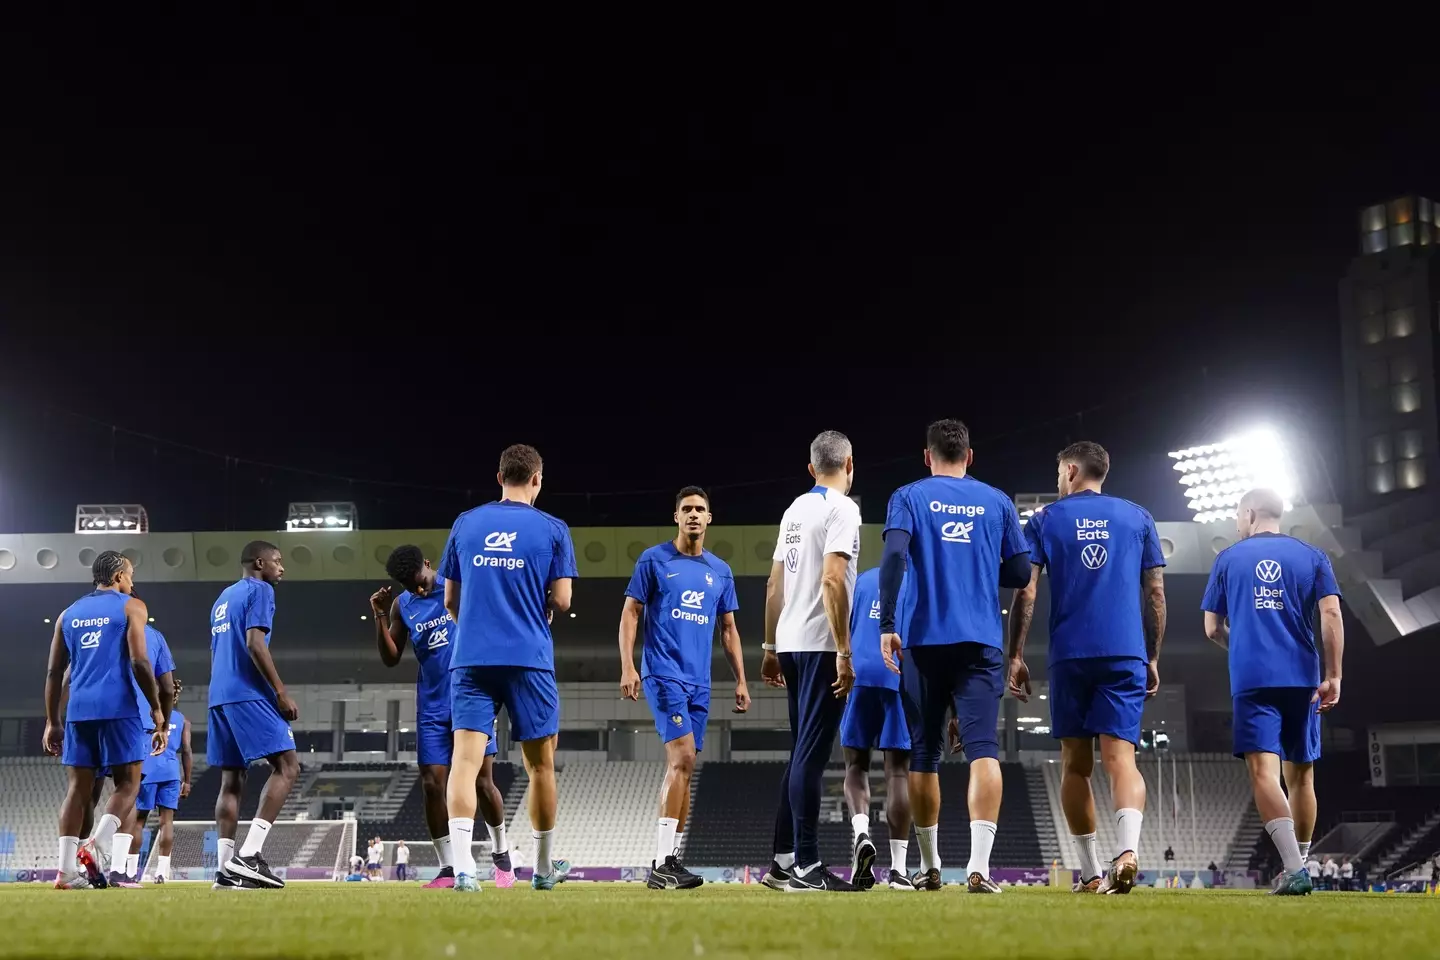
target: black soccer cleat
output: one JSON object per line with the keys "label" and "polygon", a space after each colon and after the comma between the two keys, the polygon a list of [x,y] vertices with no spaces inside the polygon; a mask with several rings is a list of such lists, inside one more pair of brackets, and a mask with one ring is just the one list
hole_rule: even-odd
{"label": "black soccer cleat", "polygon": [[943,889],[943,882],[939,868],[930,868],[932,869],[919,871],[910,878],[914,888],[919,891],[939,891]]}
{"label": "black soccer cleat", "polygon": [[971,872],[967,879],[967,892],[973,894],[999,894],[1003,892],[999,885],[989,878],[984,876],[977,872]]}
{"label": "black soccer cleat", "polygon": [[835,875],[821,863],[813,868],[803,877],[793,872],[785,889],[787,893],[826,892],[857,892],[859,888]]}
{"label": "black soccer cleat", "polygon": [[875,845],[867,833],[863,833],[856,839],[853,861],[852,877],[854,886],[861,890],[870,890],[875,884],[875,877],[873,868],[877,853]]}
{"label": "black soccer cleat", "polygon": [[249,881],[263,888],[278,889],[285,887],[285,881],[274,874],[262,856],[258,853],[247,857],[233,856],[225,865],[224,870],[233,877]]}
{"label": "black soccer cleat", "polygon": [[790,871],[780,866],[777,861],[772,861],[769,869],[759,882],[771,889],[783,891],[787,888],[792,875]]}
{"label": "black soccer cleat", "polygon": [[212,886],[212,890],[221,891],[234,891],[263,889],[258,883],[220,872],[216,873]]}
{"label": "black soccer cleat", "polygon": [[657,864],[652,861],[652,867],[646,885],[651,889],[691,889],[703,886],[704,880],[686,869],[673,853],[661,863]]}
{"label": "black soccer cleat", "polygon": [[916,885],[911,879],[901,872],[892,869],[889,871],[888,886],[893,890],[909,891],[913,892],[917,889]]}

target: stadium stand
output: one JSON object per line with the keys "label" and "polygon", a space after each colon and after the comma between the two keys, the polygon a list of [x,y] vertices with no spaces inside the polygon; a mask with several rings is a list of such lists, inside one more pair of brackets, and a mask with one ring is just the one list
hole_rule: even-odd
{"label": "stadium stand", "polygon": [[[323,821],[275,822],[272,826],[265,845],[265,858],[277,869],[291,870],[309,867],[334,870],[342,852],[348,857],[348,849],[344,849],[347,836],[353,837],[354,821],[327,820]],[[208,836],[214,829],[213,822],[176,822],[171,866],[180,871],[214,870],[216,866],[216,853]],[[152,850],[145,868],[147,877],[152,875],[157,854]],[[241,820],[236,835],[243,838],[248,827],[248,821]]]}
{"label": "stadium stand", "polygon": [[0,758],[0,834],[14,833],[14,848],[8,859],[0,855],[0,867],[16,870],[33,868],[38,861],[47,867],[51,866],[55,855],[56,816],[58,804],[66,789],[65,769],[53,758],[47,757]]}
{"label": "stadium stand", "polygon": [[[656,804],[665,769],[663,761],[622,761],[600,762],[569,762],[557,771],[558,806],[560,813],[558,854],[578,866],[648,866],[654,855]],[[509,834],[517,840],[531,835],[527,806],[521,802],[510,820]],[[528,856],[528,844],[516,843]]]}

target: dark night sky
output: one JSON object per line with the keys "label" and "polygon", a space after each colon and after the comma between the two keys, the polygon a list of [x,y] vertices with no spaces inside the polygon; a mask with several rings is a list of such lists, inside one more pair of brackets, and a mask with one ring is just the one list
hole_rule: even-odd
{"label": "dark night sky", "polygon": [[518,25],[312,16],[249,22],[71,23],[63,34],[12,34],[1,59],[22,83],[4,117],[0,175],[0,529],[67,529],[75,501],[144,501],[156,529],[275,528],[289,499],[357,499],[365,526],[446,526],[457,510],[490,495],[496,453],[506,442],[533,441],[547,458],[545,506],[575,524],[666,521],[669,490],[691,481],[715,486],[719,521],[771,522],[802,483],[806,442],[832,425],[853,436],[867,521],[877,521],[888,490],[916,475],[926,420],[952,414],[972,423],[979,476],[1008,490],[1051,489],[1055,449],[1083,435],[1112,449],[1112,489],[1150,504],[1159,519],[1183,519],[1164,451],[1263,416],[1305,433],[1323,454],[1337,443],[1340,389],[1335,284],[1354,248],[1357,207],[1406,190],[1433,192],[1437,110],[1424,56],[1360,71],[1352,51],[1299,53],[1250,29],[1254,50],[1208,44],[1120,49],[1102,23],[1056,34],[984,29],[959,11],[881,21],[573,21]]}

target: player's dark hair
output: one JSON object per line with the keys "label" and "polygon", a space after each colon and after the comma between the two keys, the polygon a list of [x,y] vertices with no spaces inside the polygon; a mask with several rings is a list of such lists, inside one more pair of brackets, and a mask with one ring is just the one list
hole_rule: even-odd
{"label": "player's dark hair", "polygon": [[693,485],[689,485],[680,489],[676,495],[675,500],[675,506],[676,510],[685,498],[692,496],[698,496],[703,498],[706,503],[707,510],[710,509],[711,503],[709,495],[703,488]]}
{"label": "player's dark hair", "polygon": [[424,563],[423,553],[419,547],[414,545],[401,545],[392,550],[385,563],[386,572],[392,579],[406,586],[415,582]]}
{"label": "player's dark hair", "polygon": [[98,587],[114,586],[117,577],[123,569],[127,559],[119,551],[107,550],[99,554],[92,563],[92,583]]}
{"label": "player's dark hair", "polygon": [[943,419],[931,423],[927,429],[926,444],[932,457],[946,463],[959,463],[964,461],[970,448],[970,435],[967,427],[963,422],[953,419]]}
{"label": "player's dark hair", "polygon": [[241,553],[241,564],[245,567],[249,567],[262,558],[269,552],[278,552],[278,547],[268,541],[256,540],[246,544]]}
{"label": "player's dark hair", "polygon": [[499,471],[504,484],[514,486],[524,486],[533,475],[542,469],[543,462],[539,453],[534,447],[524,444],[517,444],[507,447],[500,456]]}
{"label": "player's dark hair", "polygon": [[1097,443],[1089,441],[1080,441],[1071,444],[1057,454],[1057,463],[1073,463],[1079,466],[1083,475],[1092,479],[1103,482],[1108,475],[1110,459],[1107,451]]}

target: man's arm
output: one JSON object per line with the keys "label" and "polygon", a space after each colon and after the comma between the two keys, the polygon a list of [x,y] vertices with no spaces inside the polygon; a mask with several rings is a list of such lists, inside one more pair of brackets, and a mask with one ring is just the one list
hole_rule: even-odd
{"label": "man's arm", "polygon": [[640,688],[640,678],[634,663],[634,646],[644,607],[637,599],[627,596],[624,601],[618,631],[620,658],[622,670],[622,697],[631,700],[638,700]]}
{"label": "man's arm", "polygon": [[1144,593],[1144,626],[1147,658],[1152,664],[1158,661],[1166,627],[1167,611],[1163,580],[1163,568],[1158,566],[1145,569],[1142,575],[1142,581]]}
{"label": "man's arm", "polygon": [[57,616],[48,657],[44,693],[46,716],[46,725],[43,742],[46,753],[59,756],[63,740],[63,731],[60,716],[63,689],[68,692],[69,670],[69,658],[68,649],[64,641],[62,620]]}
{"label": "man's arm", "polygon": [[1217,614],[1207,610],[1204,614],[1204,627],[1207,638],[1222,648],[1228,650],[1229,629],[1227,619]]}
{"label": "man's arm", "polygon": [[266,642],[267,630],[253,626],[246,631],[246,648],[252,662],[275,693],[278,709],[284,719],[291,721],[298,719],[298,707],[288,695],[286,688],[279,676]]}
{"label": "man's arm", "polygon": [[142,600],[132,597],[124,604],[127,620],[127,651],[132,672],[139,687],[157,721],[155,729],[159,730],[168,724],[168,715],[161,715],[161,702],[159,688],[148,653],[145,628],[148,621],[148,609]]}
{"label": "man's arm", "polygon": [[902,529],[891,529],[885,532],[884,545],[879,576],[880,628],[882,635],[894,634],[896,609],[903,582],[911,534]]}
{"label": "man's arm", "polygon": [[565,613],[569,611],[572,603],[573,581],[570,577],[563,577],[553,581],[550,585],[549,602],[551,608],[557,613]]}
{"label": "man's arm", "polygon": [[1024,647],[1032,621],[1036,599],[1040,567],[1032,564],[1030,582],[1024,587],[1016,589],[1012,601],[1009,622],[1009,644],[1008,655],[1011,660],[1023,658]]}
{"label": "man's arm", "polygon": [[381,661],[386,667],[393,667],[399,664],[409,639],[408,627],[400,613],[397,598],[391,601],[386,612],[383,600],[389,596],[386,588],[386,597],[381,597],[380,592],[372,597],[372,610],[375,614],[377,647]]}
{"label": "man's arm", "polygon": [[733,612],[726,612],[721,619],[721,639],[722,647],[736,683],[736,706],[734,712],[745,713],[750,703],[743,659],[742,644]]}
{"label": "man's arm", "polygon": [[762,678],[767,685],[774,687],[781,687],[785,686],[783,675],[775,648],[779,620],[785,604],[783,580],[785,569],[783,560],[774,560],[767,580],[764,615],[764,646],[765,650],[762,663]]}
{"label": "man's arm", "polygon": [[445,582],[445,588],[444,605],[452,620],[458,625],[460,612],[461,588],[461,581],[457,578],[447,578]]}
{"label": "man's arm", "polygon": [[182,777],[182,795],[188,795],[191,780],[193,757],[191,734],[192,730],[190,722],[186,717],[182,729],[182,738],[179,753]]}
{"label": "man's arm", "polygon": [[1324,676],[1321,686],[1316,695],[1320,712],[1328,711],[1339,702],[1344,642],[1344,630],[1339,595],[1330,595],[1321,598],[1319,602],[1322,641],[1324,648]]}
{"label": "man's arm", "polygon": [[821,583],[823,604],[831,632],[835,640],[837,652],[841,657],[848,657],[850,653],[849,623],[850,615],[850,601],[847,577],[849,555],[830,552],[824,556]]}

